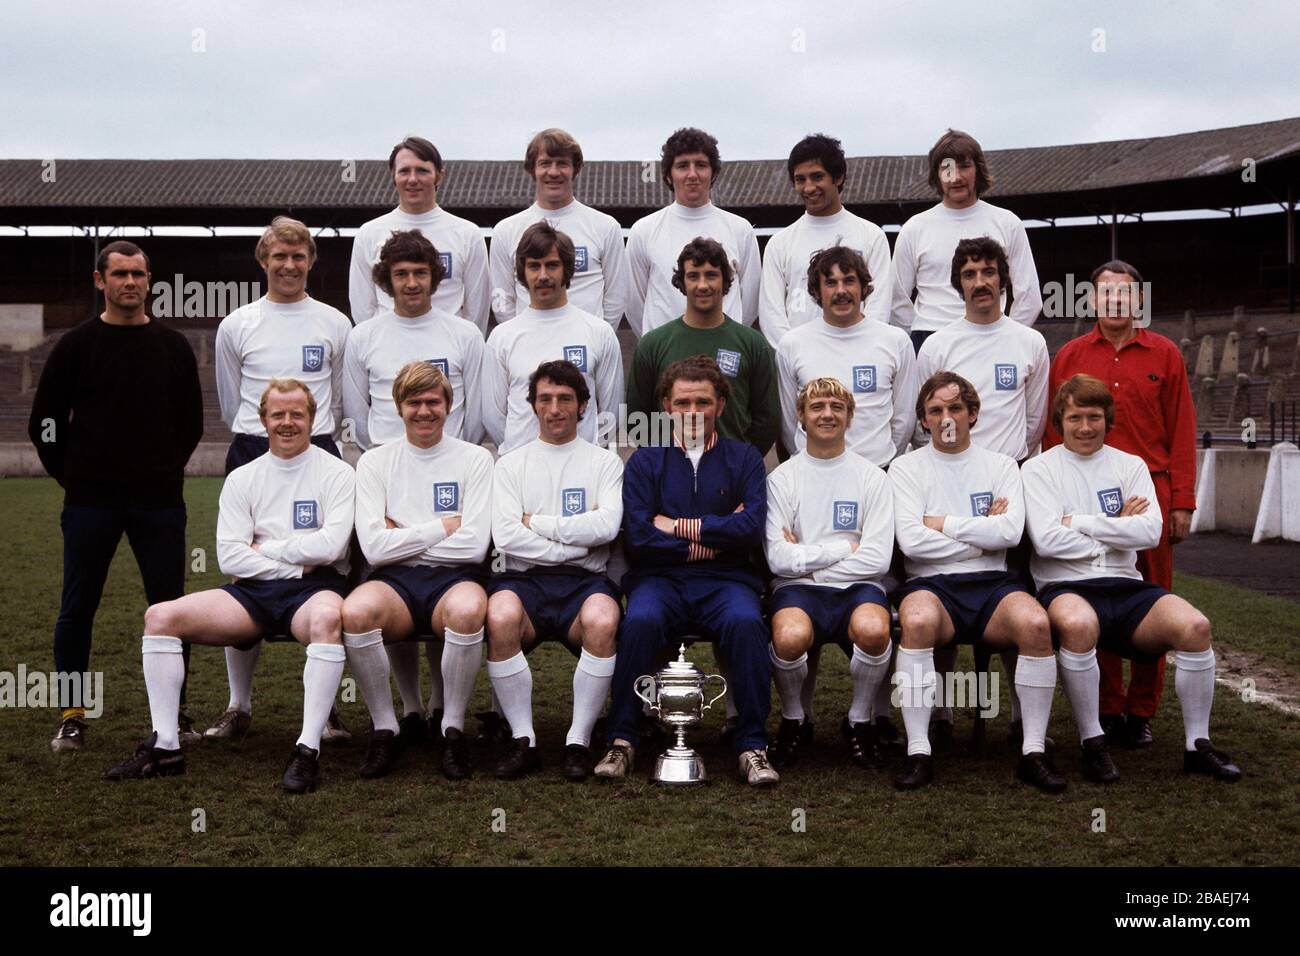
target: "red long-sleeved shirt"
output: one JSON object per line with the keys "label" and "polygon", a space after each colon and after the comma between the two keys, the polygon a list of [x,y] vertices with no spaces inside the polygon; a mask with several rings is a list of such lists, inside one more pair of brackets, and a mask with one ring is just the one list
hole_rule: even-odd
{"label": "red long-sleeved shirt", "polygon": [[1181,351],[1170,339],[1145,329],[1137,328],[1135,337],[1117,350],[1096,328],[1066,344],[1052,361],[1049,374],[1048,423],[1043,439],[1044,451],[1064,440],[1051,424],[1050,403],[1062,384],[1076,373],[1093,375],[1107,384],[1116,403],[1114,426],[1106,434],[1106,444],[1143,458],[1152,474],[1169,473],[1172,493],[1171,509],[1195,510],[1195,469],[1196,415]]}

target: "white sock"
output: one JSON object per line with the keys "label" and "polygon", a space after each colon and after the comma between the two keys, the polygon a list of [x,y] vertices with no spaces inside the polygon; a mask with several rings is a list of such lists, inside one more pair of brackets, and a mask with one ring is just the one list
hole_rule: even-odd
{"label": "white sock", "polygon": [[946,689],[952,683],[947,677],[955,670],[960,646],[954,641],[942,647],[934,649],[934,666],[936,681],[935,706],[931,716],[931,721],[940,721],[953,722],[952,702],[947,698]]}
{"label": "white sock", "polygon": [[1215,668],[1215,657],[1212,647],[1202,652],[1178,652],[1175,656],[1175,690],[1179,700],[1184,722],[1186,751],[1195,750],[1195,739],[1209,739],[1209,722],[1214,690]]}
{"label": "white sock", "polygon": [[931,754],[931,749],[928,734],[936,675],[933,649],[909,649],[899,647],[895,667],[897,685],[900,692],[900,708],[908,740],[908,755]]}
{"label": "white sock", "polygon": [[1018,654],[1012,651],[1004,651],[999,654],[1003,664],[1004,672],[1009,679],[1008,683],[1010,706],[1010,720],[1013,722],[1022,720],[1022,714],[1021,703],[1016,688],[1015,674]]}
{"label": "white sock", "polygon": [[886,671],[875,696],[872,706],[872,719],[883,717],[887,718],[891,715],[893,685],[890,676],[894,671],[895,648],[891,641],[890,658]]}
{"label": "white sock", "polygon": [[1031,657],[1021,654],[1016,663],[1015,682],[1018,688],[1023,709],[1023,733],[1022,754],[1045,753],[1045,739],[1056,683],[1056,658],[1053,654],[1045,657]]}
{"label": "white sock", "polygon": [[472,634],[462,634],[445,627],[444,632],[445,644],[442,656],[442,671],[444,690],[444,712],[442,726],[444,734],[451,727],[463,732],[466,711],[481,664],[484,629],[480,628]]}
{"label": "white sock", "polygon": [[241,650],[228,645],[224,650],[230,694],[227,710],[235,710],[251,715],[251,689],[255,670],[263,643],[259,641],[250,650]]}
{"label": "white sock", "polygon": [[803,689],[808,670],[808,657],[806,652],[793,661],[787,661],[780,658],[773,645],[769,645],[769,655],[773,666],[772,675],[779,694],[783,719],[802,721],[804,717],[802,702]]}
{"label": "white sock", "polygon": [[851,724],[865,723],[871,720],[871,710],[880,686],[884,681],[889,667],[891,652],[888,648],[878,656],[869,655],[855,645],[852,652],[849,668],[853,684],[853,695],[848,717]]}
{"label": "white sock", "polygon": [[425,650],[431,673],[431,690],[427,703],[427,714],[432,715],[433,711],[443,709],[443,681],[441,667],[441,661],[444,643],[440,640],[430,640],[425,643]]}
{"label": "white sock", "polygon": [[604,704],[615,669],[616,655],[605,658],[596,657],[583,649],[575,668],[573,682],[573,719],[565,741],[566,745],[575,744],[589,747],[592,730]]}
{"label": "white sock", "polygon": [[491,684],[503,709],[505,718],[510,724],[513,738],[528,736],[530,746],[536,746],[536,741],[532,718],[532,675],[525,654],[521,651],[505,661],[487,661],[487,671]]}
{"label": "white sock", "polygon": [[142,639],[142,662],[153,727],[157,735],[156,748],[166,750],[179,750],[178,727],[179,701],[185,674],[183,643],[179,638],[170,636],[144,635]]}
{"label": "white sock", "polygon": [[391,675],[397,686],[402,703],[403,715],[411,713],[423,713],[423,704],[420,689],[419,652],[417,642],[410,639],[385,646],[390,666]]}
{"label": "white sock", "polygon": [[307,646],[303,677],[304,696],[302,731],[297,742],[319,752],[322,734],[340,684],[347,653],[342,645],[319,643],[314,643]]}
{"label": "white sock", "polygon": [[801,703],[805,721],[812,721],[814,717],[814,696],[821,655],[821,647],[815,646],[807,653],[807,672],[803,684],[801,696]]}
{"label": "white sock", "polygon": [[1062,648],[1059,653],[1060,676],[1078,728],[1081,741],[1101,735],[1102,731],[1099,721],[1099,690],[1100,674],[1095,648],[1085,653],[1075,653]]}
{"label": "white sock", "polygon": [[370,631],[358,633],[344,633],[344,646],[349,666],[360,688],[375,730],[387,730],[397,734],[399,727],[393,706],[389,658],[384,649],[381,630],[377,628]]}

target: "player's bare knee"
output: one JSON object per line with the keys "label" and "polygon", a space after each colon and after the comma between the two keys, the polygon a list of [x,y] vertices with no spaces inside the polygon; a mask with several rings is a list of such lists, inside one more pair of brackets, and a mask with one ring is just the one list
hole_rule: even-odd
{"label": "player's bare knee", "polygon": [[1182,640],[1184,645],[1181,650],[1191,653],[1203,652],[1211,647],[1211,626],[1209,620],[1202,614],[1198,612],[1192,617],[1184,631]]}
{"label": "player's bare knee", "polygon": [[148,607],[144,616],[144,632],[149,635],[164,636],[179,636],[179,615],[175,613],[175,601],[165,601]]}
{"label": "player's bare knee", "polygon": [[512,635],[518,644],[518,633],[521,627],[523,615],[522,607],[518,601],[494,596],[487,604],[486,622],[489,638],[494,640]]}
{"label": "player's bare knee", "polygon": [[487,619],[488,605],[485,594],[480,590],[473,591],[466,589],[454,595],[449,595],[444,616],[444,626],[463,634],[472,634],[483,628]]}
{"label": "player's bare knee", "polygon": [[899,620],[902,633],[902,646],[913,648],[934,647],[940,622],[939,613],[935,607],[922,604],[912,604],[900,610]]}
{"label": "player's bare knee", "polygon": [[340,605],[330,604],[315,607],[311,613],[309,623],[309,639],[311,643],[338,644],[342,642],[342,633],[343,629]]}
{"label": "player's bare knee", "polygon": [[1017,616],[1013,625],[1019,652],[1031,656],[1046,656],[1052,654],[1051,632],[1047,614],[1040,609],[1026,611]]}
{"label": "player's bare knee", "polygon": [[792,621],[788,619],[783,619],[773,625],[772,638],[772,646],[778,658],[785,661],[794,661],[807,652],[811,648],[813,637],[811,628],[801,621]]}
{"label": "player's bare knee", "polygon": [[850,626],[850,637],[854,645],[870,656],[878,656],[882,654],[889,648],[890,640],[890,630],[888,624],[881,624],[873,620],[865,625],[858,627]]}
{"label": "player's bare knee", "polygon": [[379,607],[364,597],[354,595],[345,600],[341,610],[341,625],[343,630],[349,633],[358,634],[367,632],[379,627],[380,616]]}

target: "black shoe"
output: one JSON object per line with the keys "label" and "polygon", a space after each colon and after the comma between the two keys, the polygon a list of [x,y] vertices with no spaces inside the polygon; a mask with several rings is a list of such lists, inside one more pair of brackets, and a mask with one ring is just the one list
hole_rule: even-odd
{"label": "black shoe", "polygon": [[797,764],[800,750],[803,742],[803,733],[804,721],[782,718],[776,735],[776,739],[768,754],[769,762],[780,771]]}
{"label": "black shoe", "polygon": [[1081,741],[1081,771],[1085,779],[1096,783],[1109,784],[1119,780],[1120,774],[1110,755],[1105,734]]}
{"label": "black shoe", "polygon": [[1150,724],[1151,719],[1129,714],[1127,720],[1127,731],[1129,742],[1129,747],[1133,749],[1142,749],[1152,746],[1154,739]]}
{"label": "black shoe", "polygon": [[1059,793],[1066,790],[1067,780],[1055,770],[1044,753],[1033,753],[1027,755],[1023,754],[1018,758],[1016,773],[1017,778],[1036,787],[1045,793]]}
{"label": "black shoe", "polygon": [[445,748],[442,755],[442,770],[445,776],[451,780],[468,779],[472,774],[468,741],[463,732],[453,727],[447,729],[445,733]]}
{"label": "black shoe", "polygon": [[1198,738],[1194,743],[1196,750],[1184,752],[1184,772],[1208,775],[1225,782],[1238,782],[1241,778],[1242,772],[1232,761],[1229,755],[1214,748],[1208,739]]}
{"label": "black shoe", "polygon": [[734,744],[735,735],[739,725],[739,716],[735,717],[729,717],[725,719],[719,738],[721,743],[726,747],[730,747]]}
{"label": "black shoe", "polygon": [[877,716],[874,720],[874,727],[878,743],[881,747],[892,750],[903,750],[904,739],[902,734],[889,716]]}
{"label": "black shoe", "polygon": [[[1008,738],[1014,750],[1020,751],[1023,744],[1023,722],[1020,720],[1010,721],[1008,732]],[[1049,758],[1054,757],[1057,748],[1054,739],[1049,736],[1045,735],[1044,740],[1044,750]]]}
{"label": "black shoe", "polygon": [[302,794],[316,789],[319,782],[319,751],[297,743],[282,777],[281,786],[286,793]]}
{"label": "black shoe", "polygon": [[1103,734],[1109,744],[1130,749],[1129,735],[1128,728],[1124,715],[1120,714],[1102,714],[1099,719]]}
{"label": "black shoe", "polygon": [[119,781],[129,779],[145,779],[161,776],[177,775],[185,772],[185,759],[180,749],[172,750],[159,749],[155,746],[157,742],[157,731],[138,746],[133,756],[129,759],[107,771],[106,778],[111,781]]}
{"label": "black shoe", "polygon": [[496,778],[509,780],[520,778],[539,769],[542,764],[539,750],[536,745],[530,745],[527,737],[513,738],[512,745],[506,755],[495,767]]}
{"label": "black shoe", "polygon": [[482,747],[499,747],[507,745],[512,741],[513,737],[509,723],[500,715],[493,711],[475,713],[475,717],[480,723],[479,733],[475,739],[475,745]]}
{"label": "black shoe", "polygon": [[869,721],[852,725],[849,740],[852,759],[855,764],[869,770],[880,770],[883,765],[882,755],[877,740],[875,728]]}
{"label": "black shoe", "polygon": [[399,750],[401,746],[400,738],[389,730],[372,730],[364,758],[359,769],[360,776],[369,779],[386,776],[395,767]]}
{"label": "black shoe", "polygon": [[918,789],[931,783],[933,779],[933,757],[928,754],[914,754],[907,757],[903,771],[896,776],[894,782],[895,788],[901,790],[911,790]]}
{"label": "black shoe", "polygon": [[955,735],[953,721],[936,719],[931,721],[928,729],[932,750],[939,751],[951,749]]}
{"label": "black shoe", "polygon": [[813,744],[815,739],[814,726],[813,718],[805,717],[802,726],[800,744],[804,747],[809,747]]}
{"label": "black shoe", "polygon": [[594,758],[589,748],[575,744],[569,744],[565,746],[562,768],[562,774],[566,779],[576,782],[584,781],[592,775],[594,767]]}
{"label": "black shoe", "polygon": [[427,740],[436,752],[441,752],[445,744],[442,733],[443,708],[437,708],[432,711],[427,721]]}
{"label": "black shoe", "polygon": [[[427,740],[428,728],[425,720],[421,714],[412,712],[404,715],[399,722],[399,729],[397,735],[397,744],[405,750],[419,745]],[[372,743],[374,739],[372,731]]]}

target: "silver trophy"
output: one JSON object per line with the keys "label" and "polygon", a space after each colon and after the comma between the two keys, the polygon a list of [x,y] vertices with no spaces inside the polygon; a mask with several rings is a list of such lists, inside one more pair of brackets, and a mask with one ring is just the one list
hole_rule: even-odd
{"label": "silver trophy", "polygon": [[[703,722],[703,712],[726,693],[726,681],[721,675],[706,675],[685,657],[685,643],[679,648],[679,657],[654,675],[641,675],[633,685],[637,696],[650,706],[662,724],[676,734],[676,743],[657,759],[652,779],[656,783],[675,786],[701,784],[707,781],[704,764],[699,755],[686,744],[686,730]],[[709,681],[719,681],[723,688],[706,703],[704,688]],[[653,685],[654,697],[647,696],[642,689]]]}

